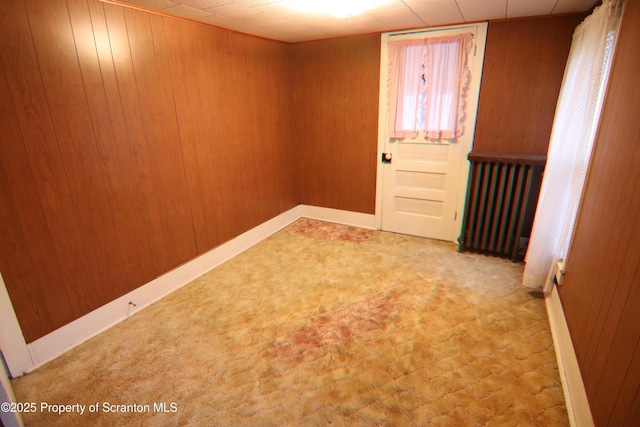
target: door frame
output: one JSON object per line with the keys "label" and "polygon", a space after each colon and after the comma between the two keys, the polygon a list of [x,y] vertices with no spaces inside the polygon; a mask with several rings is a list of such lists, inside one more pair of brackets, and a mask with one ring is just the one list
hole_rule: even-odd
{"label": "door frame", "polygon": [[23,375],[23,373],[34,365],[11,301],[1,274],[0,272],[0,347],[6,363],[9,370],[8,374],[13,378]]}
{"label": "door frame", "polygon": [[[9,380],[9,376],[15,377],[23,374],[24,370],[33,365],[16,316],[3,280],[0,272],[0,349],[7,365],[8,372],[6,371],[2,361],[0,361],[0,403],[8,402],[12,404],[16,402],[11,384]],[[19,412],[0,412],[1,423],[8,427],[20,427],[24,425]]]}
{"label": "door frame", "polygon": [[[408,35],[474,27],[477,28],[477,38],[481,42],[474,42],[475,55],[481,54],[478,77],[481,83],[488,22],[478,22],[467,24],[426,28],[404,31],[398,31],[382,33],[381,38],[379,101],[378,124],[378,146],[377,151],[375,221],[376,229],[382,230],[382,222],[383,190],[384,164],[380,160],[384,151],[388,136],[387,100],[388,60],[388,44],[390,36],[404,34]],[[464,159],[463,167],[466,172],[461,171],[456,209],[458,213],[455,221],[457,233],[453,240],[456,244],[461,231],[466,200],[466,192],[469,174],[468,160]],[[477,117],[477,106],[479,99],[480,83],[476,100],[476,116],[472,125],[467,128],[471,133],[471,142],[467,152],[472,151]]]}
{"label": "door frame", "polygon": [[[4,371],[4,368],[0,367],[0,403],[17,403],[8,377]],[[4,425],[7,427],[20,427],[24,425],[20,414],[18,411],[13,412],[9,411],[0,411],[0,424]]]}

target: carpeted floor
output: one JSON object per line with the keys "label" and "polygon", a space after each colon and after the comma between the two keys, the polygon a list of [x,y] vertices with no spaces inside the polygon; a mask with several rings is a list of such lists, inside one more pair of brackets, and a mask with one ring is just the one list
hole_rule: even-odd
{"label": "carpeted floor", "polygon": [[38,411],[22,414],[27,426],[195,425],[200,426],[567,426],[568,420],[543,298],[533,298],[520,284],[522,266],[501,259],[457,252],[455,244],[302,219],[140,313],[29,374],[12,381],[18,401],[85,406],[83,414]]}

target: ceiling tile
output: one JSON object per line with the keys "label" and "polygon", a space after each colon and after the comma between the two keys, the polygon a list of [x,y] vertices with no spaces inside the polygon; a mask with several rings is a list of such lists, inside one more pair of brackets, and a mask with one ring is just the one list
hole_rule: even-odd
{"label": "ceiling tile", "polygon": [[247,33],[252,32],[256,29],[255,26],[245,24],[223,16],[217,15],[213,15],[206,17],[202,18],[200,21],[216,26],[240,32]]}
{"label": "ceiling tile", "polygon": [[418,0],[405,0],[406,5],[411,9],[429,26],[459,23],[464,22],[464,19],[455,1],[453,0],[432,0],[427,2]]}
{"label": "ceiling tile", "polygon": [[227,25],[233,25],[234,21],[226,17],[217,15],[211,15],[200,18],[199,21],[201,22],[216,26],[223,27],[221,28],[226,28]]}
{"label": "ceiling tile", "polygon": [[366,11],[378,11],[394,9],[399,8],[405,8],[406,6],[405,1],[399,0],[388,0],[378,3],[380,4],[375,4]]}
{"label": "ceiling tile", "polygon": [[235,19],[238,21],[242,21],[242,16],[248,16],[252,15],[261,14],[262,12],[256,8],[252,8],[238,4],[234,3],[228,3],[230,4],[221,5],[214,8],[206,9],[209,13],[217,15],[221,15]]}
{"label": "ceiling tile", "polygon": [[[418,28],[430,26],[449,25],[475,21],[588,11],[598,0],[371,0],[372,8],[367,12],[347,18],[337,18],[325,13],[315,13],[305,12],[291,5],[291,0],[115,0],[116,2],[127,3],[151,10],[158,10],[164,13],[246,33],[288,42],[296,42],[331,37]],[[312,0],[298,0],[306,3]]]}
{"label": "ceiling tile", "polygon": [[254,8],[259,10],[269,12],[283,17],[300,14],[300,11],[296,9],[291,7],[284,1],[275,1],[277,2],[268,3],[258,6],[254,6]]}
{"label": "ceiling tile", "polygon": [[286,17],[288,21],[313,28],[328,27],[333,26],[340,22],[338,18],[335,18],[327,15],[298,14]]}
{"label": "ceiling tile", "polygon": [[260,13],[243,18],[243,22],[250,23],[261,27],[272,26],[276,29],[278,25],[281,25],[287,22],[284,18],[272,14],[264,13]]}
{"label": "ceiling tile", "polygon": [[162,10],[162,12],[188,19],[197,19],[206,16],[210,15],[210,13],[202,10],[193,8],[183,5],[176,5]]}
{"label": "ceiling tile", "polygon": [[[276,30],[281,36],[280,40],[291,42],[296,42],[308,40],[318,40],[324,38],[323,33],[313,29],[293,23],[288,23],[280,25]],[[266,26],[266,30],[272,30],[271,26]]]}
{"label": "ceiling tile", "polygon": [[234,0],[171,0],[178,3],[183,4],[186,6],[198,9],[206,9],[226,4],[232,3]]}
{"label": "ceiling tile", "polygon": [[233,0],[233,3],[241,4],[241,5],[249,7],[254,7],[272,3],[276,3],[280,0]]}
{"label": "ceiling tile", "polygon": [[126,2],[128,3],[137,6],[152,10],[158,10],[163,9],[177,5],[177,2],[166,0],[130,0]]}
{"label": "ceiling tile", "polygon": [[379,31],[385,31],[389,27],[372,16],[365,14],[362,15],[354,16],[348,21],[347,26],[349,28],[353,28],[361,30],[362,33],[367,33]]}
{"label": "ceiling tile", "polygon": [[595,4],[599,3],[599,0],[558,0],[556,7],[552,10],[554,14],[564,13],[581,12],[585,12],[591,9]]}
{"label": "ceiling tile", "polygon": [[457,0],[457,1],[465,22],[480,21],[491,19],[502,19],[506,18],[507,0]]}
{"label": "ceiling tile", "polygon": [[534,2],[530,0],[508,0],[507,9],[507,18],[547,15],[551,14],[558,0],[537,0]]}
{"label": "ceiling tile", "polygon": [[299,32],[303,31],[306,27],[305,26],[288,21],[276,23],[266,23],[261,26],[262,27],[269,30],[276,30],[288,33]]}
{"label": "ceiling tile", "polygon": [[426,26],[426,23],[419,18],[413,11],[407,8],[403,8],[401,9],[394,9],[383,11],[371,11],[367,12],[367,15],[371,16],[384,24],[390,28],[396,29],[413,28],[422,26]]}

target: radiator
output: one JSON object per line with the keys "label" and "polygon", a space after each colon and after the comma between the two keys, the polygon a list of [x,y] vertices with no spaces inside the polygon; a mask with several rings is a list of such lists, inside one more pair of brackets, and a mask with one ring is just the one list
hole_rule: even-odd
{"label": "radiator", "polygon": [[508,153],[471,152],[468,157],[470,162],[470,169],[465,210],[459,244],[459,251],[471,251],[504,257],[516,262],[524,259],[535,213],[546,156]]}

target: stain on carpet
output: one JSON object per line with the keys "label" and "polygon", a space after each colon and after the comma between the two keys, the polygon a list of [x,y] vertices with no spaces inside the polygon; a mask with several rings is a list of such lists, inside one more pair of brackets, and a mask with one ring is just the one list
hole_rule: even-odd
{"label": "stain on carpet", "polygon": [[311,220],[303,218],[286,228],[287,232],[318,239],[332,241],[336,240],[353,243],[359,245],[365,243],[375,232],[371,230],[337,224]]}
{"label": "stain on carpet", "polygon": [[347,304],[332,311],[321,315],[311,320],[310,324],[293,331],[286,332],[274,340],[272,355],[276,358],[300,363],[309,360],[315,360],[330,351],[330,346],[354,344],[364,333],[377,330],[384,330],[388,324],[397,319],[398,311],[395,301],[400,293],[393,291],[383,295],[375,295]]}
{"label": "stain on carpet", "polygon": [[12,380],[18,402],[135,404],[176,403],[177,412],[108,413],[104,411],[59,414],[45,411],[23,414],[25,426],[202,425],[255,427],[270,426],[565,426],[569,426],[544,300],[531,297],[521,285],[522,267],[507,260],[457,252],[455,244],[302,219],[151,306],[25,376]]}

